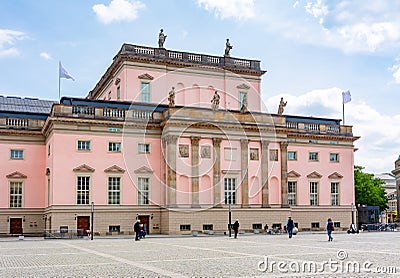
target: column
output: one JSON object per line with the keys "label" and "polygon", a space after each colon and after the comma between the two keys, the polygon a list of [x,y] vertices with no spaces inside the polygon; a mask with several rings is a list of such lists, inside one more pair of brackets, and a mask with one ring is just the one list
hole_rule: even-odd
{"label": "column", "polygon": [[164,136],[164,140],[166,140],[167,158],[167,206],[170,207],[176,207],[176,152],[177,148],[176,145],[178,137],[179,136],[170,135]]}
{"label": "column", "polygon": [[288,189],[287,166],[287,149],[288,143],[286,142],[280,142],[281,162],[281,206],[284,207],[289,207],[288,202]]}
{"label": "column", "polygon": [[192,171],[191,175],[192,187],[192,207],[200,207],[199,202],[199,143],[200,137],[191,137],[191,148],[192,152],[191,157],[191,163]]}
{"label": "column", "polygon": [[261,163],[262,193],[262,207],[267,208],[265,207],[270,207],[269,202],[269,186],[268,182],[269,178],[268,159],[268,153],[269,155],[268,149],[269,141],[263,141],[265,140],[261,141]]}
{"label": "column", "polygon": [[241,184],[242,190],[242,207],[249,207],[249,203],[248,182],[248,140],[244,139],[240,139],[241,145],[241,176],[242,180]]}
{"label": "column", "polygon": [[213,172],[214,180],[213,178],[214,194],[214,207],[222,207],[221,200],[221,175],[220,154],[220,148],[221,138],[213,138],[214,156]]}

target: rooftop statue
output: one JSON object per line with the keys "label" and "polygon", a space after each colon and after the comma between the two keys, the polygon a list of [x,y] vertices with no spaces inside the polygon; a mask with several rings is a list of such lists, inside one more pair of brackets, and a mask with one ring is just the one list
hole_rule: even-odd
{"label": "rooftop statue", "polygon": [[284,102],[283,99],[283,97],[281,97],[281,98],[278,110],[278,115],[282,115],[284,111],[284,107],[286,106],[287,102],[288,101]]}
{"label": "rooftop statue", "polygon": [[173,86],[171,90],[169,93],[168,102],[169,100],[169,107],[174,107],[175,105],[175,91]]}
{"label": "rooftop statue", "polygon": [[164,48],[164,46],[163,46],[166,39],[167,35],[164,35],[163,30],[164,29],[161,29],[159,34],[159,38],[158,42],[159,48]]}
{"label": "rooftop statue", "polygon": [[212,110],[216,111],[217,109],[218,111],[220,99],[219,93],[218,95],[217,91],[215,91],[214,95],[211,101],[212,105]]}
{"label": "rooftop statue", "polygon": [[227,39],[226,42],[225,54],[223,55],[226,57],[230,57],[230,50],[234,47],[230,44],[229,39]]}

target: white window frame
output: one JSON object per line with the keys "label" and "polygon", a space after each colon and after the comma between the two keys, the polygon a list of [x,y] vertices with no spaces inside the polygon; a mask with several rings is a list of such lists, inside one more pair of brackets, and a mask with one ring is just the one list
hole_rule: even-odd
{"label": "white window frame", "polygon": [[[330,192],[331,202],[331,206],[340,206],[340,182],[338,181],[330,181]],[[334,184],[336,188],[336,192],[332,192],[332,187]]]}
{"label": "white window frame", "polygon": [[[107,196],[108,196],[107,200],[107,204],[110,205],[121,205],[121,200],[122,196],[121,195],[122,181],[122,177],[119,175],[108,175],[107,178]],[[110,184],[110,180],[114,180],[119,182],[116,183],[112,182],[112,184]]]}
{"label": "white window frame", "polygon": [[149,143],[138,143],[138,153],[141,154],[150,154],[151,152],[151,144]]}
{"label": "white window frame", "polygon": [[319,181],[315,180],[310,180],[309,183],[310,204],[310,206],[319,206]]}
{"label": "white window frame", "polygon": [[24,159],[24,150],[22,149],[11,149],[10,152],[10,159],[13,159],[20,160]]}
{"label": "white window frame", "polygon": [[148,103],[152,102],[151,101],[151,91],[150,82],[142,81],[140,83],[140,90],[141,102]]}
{"label": "white window frame", "polygon": [[[140,205],[149,205],[150,203],[150,191],[151,179],[150,177],[145,175],[142,175],[137,177],[137,204]],[[147,188],[148,189],[144,189],[143,186],[146,186],[146,184],[143,182],[146,181],[147,183]]]}
{"label": "white window frame", "polygon": [[[9,208],[22,208],[24,203],[24,181],[18,180],[9,180],[8,185],[9,183],[8,190],[9,200],[8,204]],[[11,193],[11,188],[12,184],[16,184],[20,185],[21,191],[21,193]],[[13,203],[11,203],[12,201],[13,198]]]}
{"label": "white window frame", "polygon": [[[91,185],[92,179],[91,175],[79,174],[77,175],[76,176],[76,182],[75,180],[76,186],[76,205],[89,205],[91,201]],[[88,183],[86,186],[89,188],[82,190],[83,189],[78,189],[79,187],[79,183],[78,185],[79,178],[83,178],[88,179]],[[82,202],[83,198],[77,198],[79,197],[77,196],[82,196],[82,192],[83,193],[88,196],[86,197],[88,198],[87,203],[78,203],[78,200],[80,199]]]}
{"label": "white window frame", "polygon": [[109,141],[108,144],[108,152],[115,153],[120,153],[121,151],[121,142],[113,141]]}
{"label": "white window frame", "polygon": [[235,176],[226,176],[223,178],[224,202],[226,204],[237,204],[237,196],[238,178]]}
{"label": "white window frame", "polygon": [[76,145],[76,150],[80,152],[91,151],[91,140],[78,139]]}
{"label": "white window frame", "polygon": [[[297,180],[288,180],[288,204],[291,206],[296,206],[297,204]],[[290,187],[291,189],[291,183],[294,188],[294,191],[292,192],[289,191]]]}
{"label": "white window frame", "polygon": [[237,157],[237,148],[226,147],[225,149],[224,147],[224,159],[228,161],[236,161]]}

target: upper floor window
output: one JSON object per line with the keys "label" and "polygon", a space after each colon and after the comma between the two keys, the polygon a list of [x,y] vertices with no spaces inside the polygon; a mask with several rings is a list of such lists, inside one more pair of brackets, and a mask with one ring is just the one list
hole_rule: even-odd
{"label": "upper floor window", "polygon": [[90,150],[91,148],[91,142],[88,140],[78,140],[77,143],[77,150]]}
{"label": "upper floor window", "polygon": [[143,154],[150,154],[150,144],[146,143],[139,143],[138,146],[138,153]]}
{"label": "upper floor window", "polygon": [[225,204],[236,204],[236,183],[237,179],[235,178],[224,178],[224,196]]}
{"label": "upper floor window", "polygon": [[334,206],[338,206],[339,204],[339,182],[331,182],[331,205]]}
{"label": "upper floor window", "polygon": [[296,205],[296,200],[297,182],[295,181],[289,181],[288,184],[288,204],[293,206]]}
{"label": "upper floor window", "polygon": [[295,151],[288,151],[288,160],[297,160],[297,152]]}
{"label": "upper floor window", "polygon": [[121,142],[109,142],[108,149],[109,152],[121,152]]}
{"label": "upper floor window", "polygon": [[144,102],[150,102],[150,83],[146,82],[141,82],[141,101]]}
{"label": "upper floor window", "polygon": [[77,204],[80,205],[87,205],[89,204],[90,196],[90,177],[88,176],[78,176],[77,179]]}
{"label": "upper floor window", "polygon": [[247,92],[241,91],[239,91],[239,110],[242,108],[243,104],[243,100],[246,96],[247,98]]}
{"label": "upper floor window", "polygon": [[318,152],[309,152],[309,161],[319,161],[319,157]]}
{"label": "upper floor window", "polygon": [[9,205],[10,208],[18,208],[22,207],[23,187],[23,183],[21,182],[10,182]]}
{"label": "upper floor window", "polygon": [[148,205],[149,203],[149,192],[150,178],[146,177],[139,177],[138,180],[138,204],[141,205]]}
{"label": "upper floor window", "polygon": [[224,148],[224,152],[225,152],[224,154],[225,160],[229,160],[232,161],[236,160],[236,155],[237,149],[235,148]]}
{"label": "upper floor window", "polygon": [[337,153],[330,153],[330,162],[339,162],[339,154]]}
{"label": "upper floor window", "polygon": [[119,177],[108,177],[108,204],[112,205],[116,205],[120,204],[121,186],[121,178]]}
{"label": "upper floor window", "polygon": [[309,183],[310,189],[310,206],[318,206],[318,201],[319,197],[318,190],[318,182],[311,182]]}
{"label": "upper floor window", "polygon": [[13,159],[23,159],[24,157],[24,152],[25,151],[21,150],[12,149],[10,152],[10,158]]}

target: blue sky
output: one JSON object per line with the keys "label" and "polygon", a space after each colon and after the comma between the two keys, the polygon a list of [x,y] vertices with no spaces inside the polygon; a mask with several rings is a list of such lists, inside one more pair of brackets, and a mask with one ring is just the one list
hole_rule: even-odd
{"label": "blue sky", "polygon": [[0,95],[58,99],[58,61],[62,61],[63,65],[76,80],[62,79],[61,86],[62,95],[84,97],[91,90],[110,64],[123,43],[129,43],[156,47],[159,29],[163,28],[168,37],[164,46],[168,49],[222,55],[227,37],[233,46],[230,56],[262,60],[262,69],[269,71],[262,78],[262,95],[268,111],[276,113],[280,97],[288,101],[284,114],[342,118],[341,91],[351,90],[352,102],[345,104],[345,123],[353,126],[354,134],[362,137],[356,143],[355,163],[365,167],[366,171],[374,173],[389,172],[394,168],[394,162],[400,154],[400,114],[397,103],[400,99],[400,1],[372,0],[340,1],[308,0],[304,1],[258,0],[84,0],[55,1],[47,0],[26,1],[22,0],[0,1]]}

